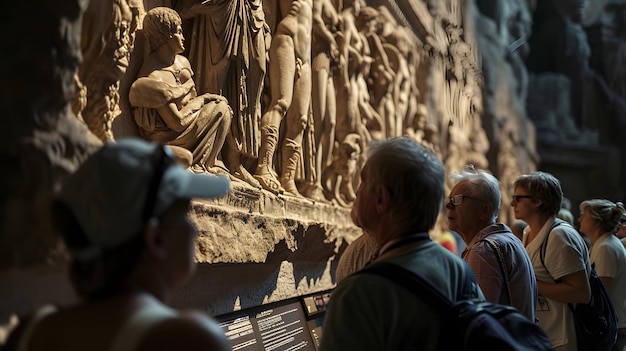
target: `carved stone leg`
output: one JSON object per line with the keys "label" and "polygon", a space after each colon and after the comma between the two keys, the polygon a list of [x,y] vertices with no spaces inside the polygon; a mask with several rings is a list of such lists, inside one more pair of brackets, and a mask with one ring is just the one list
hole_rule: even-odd
{"label": "carved stone leg", "polygon": [[301,151],[302,147],[292,139],[286,137],[282,152],[282,168],[281,183],[286,193],[295,197],[303,197],[298,190],[295,183],[295,177],[297,168],[301,155]]}
{"label": "carved stone leg", "polygon": [[226,160],[228,168],[232,176],[236,179],[247,183],[255,188],[262,188],[261,184],[251,175],[241,162],[241,155],[237,149],[234,141],[230,142],[232,139],[231,135],[226,139],[229,140],[228,144],[222,150],[223,156]]}
{"label": "carved stone leg", "polygon": [[192,153],[188,150],[182,147],[173,145],[168,145],[167,147],[172,151],[174,155],[174,159],[185,168],[189,168],[192,166],[193,162],[193,157]]}
{"label": "carved stone leg", "polygon": [[349,177],[344,177],[341,182],[340,188],[340,192],[346,202],[351,203],[356,199],[356,195],[354,189],[352,180],[351,176],[347,176]]}
{"label": "carved stone leg", "polygon": [[323,190],[321,186],[313,182],[307,182],[300,185],[299,190],[300,194],[307,198],[316,202],[329,203],[329,201],[324,197]]}
{"label": "carved stone leg", "polygon": [[259,159],[256,171],[254,177],[261,185],[265,189],[277,194],[282,193],[285,191],[276,177],[273,168],[273,161],[272,161],[278,140],[278,128],[274,126],[263,126],[261,130],[262,145],[259,154]]}

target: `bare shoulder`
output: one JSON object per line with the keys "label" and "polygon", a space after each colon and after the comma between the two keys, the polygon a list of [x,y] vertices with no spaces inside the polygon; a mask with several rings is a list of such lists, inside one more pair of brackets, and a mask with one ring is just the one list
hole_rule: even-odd
{"label": "bare shoulder", "polygon": [[166,320],[153,328],[144,338],[140,346],[137,351],[158,351],[188,349],[214,351],[231,351],[230,343],[216,321],[205,314],[198,312],[182,312],[179,317]]}
{"label": "bare shoulder", "polygon": [[191,70],[191,65],[189,61],[185,56],[181,55],[176,55],[175,59],[175,63],[178,69],[186,69]]}

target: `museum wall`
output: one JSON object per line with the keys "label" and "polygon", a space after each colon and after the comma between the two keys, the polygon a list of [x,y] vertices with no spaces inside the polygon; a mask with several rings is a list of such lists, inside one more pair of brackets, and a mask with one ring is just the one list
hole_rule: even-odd
{"label": "museum wall", "polygon": [[[103,143],[130,136],[168,142],[180,160],[196,172],[226,173],[232,180],[231,192],[223,199],[194,202],[191,217],[199,229],[196,251],[197,273],[174,300],[175,306],[199,308],[214,315],[334,287],[336,263],[347,245],[362,233],[350,221],[350,209],[369,142],[405,134],[433,149],[442,159],[448,172],[456,172],[469,163],[492,172],[501,181],[503,200],[502,221],[510,225],[514,221],[509,205],[513,181],[519,174],[540,169],[557,174],[574,208],[585,198],[598,197],[624,201],[626,165],[624,62],[624,1],[502,0],[375,0],[213,1],[204,5],[192,0],[75,0],[60,2],[42,0],[8,4],[1,25],[7,35],[1,61],[6,69],[2,85],[0,137],[3,168],[0,179],[0,341],[18,318],[44,303],[68,304],[76,300],[64,274],[69,257],[50,223],[47,207],[66,176]],[[180,13],[184,48],[166,70],[151,70],[159,48],[158,30],[143,23],[146,12],[161,5]],[[172,127],[158,111],[166,95],[184,112],[184,125]],[[165,85],[149,80],[160,76],[175,80]],[[446,228],[444,218],[431,234],[435,237]]]}

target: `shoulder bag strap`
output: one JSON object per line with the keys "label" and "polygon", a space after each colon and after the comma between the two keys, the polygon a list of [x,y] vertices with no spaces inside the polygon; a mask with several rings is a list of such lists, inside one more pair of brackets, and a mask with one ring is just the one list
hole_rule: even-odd
{"label": "shoulder bag strap", "polygon": [[449,311],[453,303],[427,280],[419,275],[412,272],[396,264],[385,262],[377,262],[367,266],[355,274],[374,274],[385,278],[411,292],[419,298],[424,301],[435,304],[440,311]]}
{"label": "shoulder bag strap", "polygon": [[541,245],[540,250],[540,259],[543,266],[554,281],[554,278],[549,271],[545,264],[544,260],[548,242],[549,236],[553,229],[562,224],[565,223],[557,218],[555,218],[555,221],[549,230],[544,240]]}
{"label": "shoulder bag strap", "polygon": [[[549,236],[553,229],[562,224],[566,225],[570,225],[569,224],[555,217],[555,221],[549,230],[540,248],[540,259],[543,266],[551,277],[556,283],[556,281],[548,269],[545,265],[544,259],[547,247]],[[568,303],[568,307],[569,307],[571,311],[574,311],[574,306],[572,303]]]}
{"label": "shoulder bag strap", "polygon": [[41,308],[34,314],[32,318],[29,322],[19,340],[18,345],[16,351],[27,351],[30,345],[30,342],[35,329],[39,322],[47,316],[52,314],[56,312],[57,308],[52,305],[46,305]]}
{"label": "shoulder bag strap", "polygon": [[503,253],[500,249],[499,244],[494,240],[490,238],[484,238],[483,241],[487,242],[490,247],[495,251],[499,259],[499,264],[504,280],[508,297],[509,305],[512,305],[512,297],[510,287],[509,277],[505,259]]}

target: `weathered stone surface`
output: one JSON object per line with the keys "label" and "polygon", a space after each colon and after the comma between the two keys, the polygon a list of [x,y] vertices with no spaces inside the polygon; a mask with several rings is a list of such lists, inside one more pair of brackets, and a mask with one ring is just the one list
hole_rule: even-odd
{"label": "weathered stone surface", "polygon": [[[335,284],[334,268],[340,255],[348,244],[361,234],[361,230],[352,224],[348,210],[340,207],[287,197],[282,198],[265,192],[251,193],[235,189],[225,199],[195,202],[192,212],[192,218],[200,230],[197,241],[196,259],[199,263],[197,275],[184,288],[175,300],[175,304],[184,307],[200,307],[213,314],[227,313],[236,308],[244,308],[330,288]],[[237,203],[241,204],[241,199],[246,197],[246,207],[233,206],[233,197],[238,197]]]}
{"label": "weathered stone surface", "polygon": [[[175,300],[177,307],[198,307],[215,314],[334,287],[334,266],[346,245],[362,233],[350,223],[349,208],[369,141],[405,133],[432,147],[442,157],[449,172],[457,171],[468,162],[490,170],[503,184],[503,222],[512,223],[512,214],[507,209],[513,180],[521,173],[539,169],[550,171],[560,178],[574,206],[592,194],[626,202],[622,181],[626,172],[626,118],[624,78],[624,5],[619,1],[596,1],[583,22],[557,16],[548,34],[542,31],[541,20],[553,0],[529,1],[447,0],[374,0],[363,2],[357,0],[335,5],[336,15],[321,16],[327,29],[334,36],[339,57],[331,55],[332,39],[325,59],[298,62],[332,74],[332,79],[310,79],[312,90],[322,82],[333,83],[336,106],[323,105],[335,110],[334,125],[321,128],[331,142],[325,144],[324,158],[315,154],[320,143],[319,115],[306,117],[303,131],[297,126],[298,161],[280,158],[285,138],[276,139],[278,151],[272,171],[284,176],[283,163],[290,163],[287,181],[294,182],[305,199],[259,189],[250,178],[258,164],[259,139],[237,140],[242,134],[231,135],[230,154],[222,153],[221,160],[235,179],[231,193],[225,199],[194,203],[192,217],[199,228],[197,247],[198,273]],[[133,57],[143,56],[148,49],[135,39],[145,11],[156,6],[183,6],[184,1],[91,0],[39,1],[6,3],[5,18],[0,24],[7,41],[0,62],[7,68],[1,88],[0,151],[3,163],[0,181],[0,325],[7,325],[11,315],[27,313],[44,302],[69,303],[75,299],[63,275],[67,257],[50,227],[46,209],[55,189],[103,141],[137,134],[127,94],[139,68]],[[240,70],[218,84],[231,99],[238,98],[234,121],[254,123],[232,131],[260,139],[260,119],[270,103],[271,90],[280,74],[263,78],[263,66],[252,75]],[[264,1],[262,15],[254,6],[250,8],[259,22],[246,28],[273,32],[281,19],[273,1]],[[577,44],[568,51],[542,51],[541,47],[564,47],[559,32]],[[249,60],[232,51],[218,58],[236,58],[238,69]],[[114,9],[117,16],[93,16],[98,8]],[[242,82],[254,78],[245,94],[239,94]],[[105,44],[104,57],[88,43]],[[197,15],[192,10],[183,16],[186,21]],[[375,46],[370,57],[364,45]],[[197,76],[205,69],[192,67]],[[446,226],[444,220],[434,233]],[[187,43],[197,40],[189,34]],[[319,104],[311,113],[322,111]],[[320,10],[313,2],[313,13]]]}
{"label": "weathered stone surface", "polygon": [[[76,71],[80,62],[80,34],[81,16],[87,2],[76,0],[61,4],[51,1],[41,1],[11,4],[1,22],[0,27],[6,35],[6,48],[0,57],[0,62],[7,68],[0,89],[0,106],[3,114],[0,124],[0,158],[4,164],[0,179],[0,269],[9,269],[43,262],[56,251],[57,239],[50,230],[49,217],[46,210],[54,189],[59,186],[62,177],[75,169],[78,163],[100,144],[76,118],[71,112],[69,103],[74,93]],[[36,26],[24,25],[37,22]]]}

